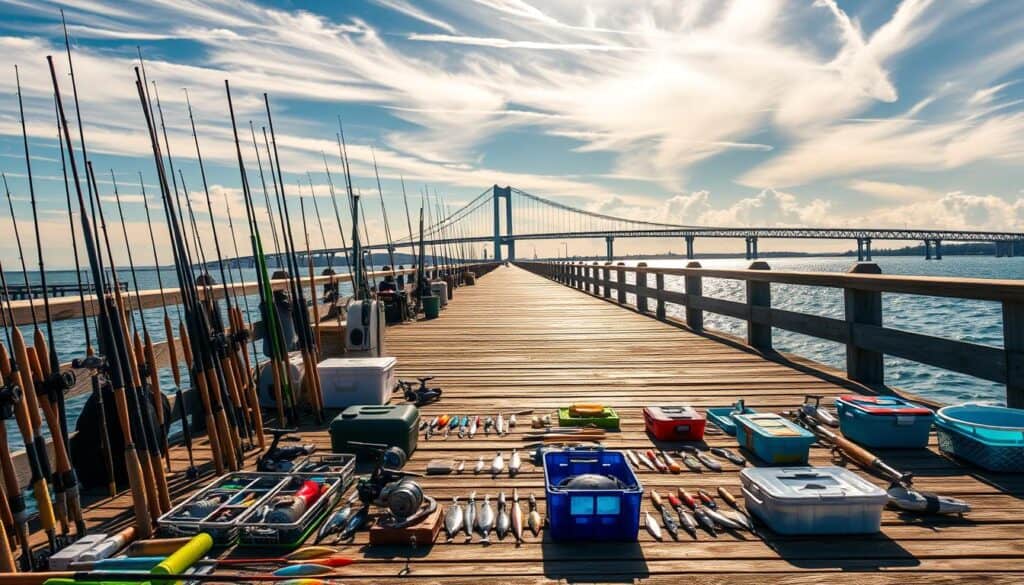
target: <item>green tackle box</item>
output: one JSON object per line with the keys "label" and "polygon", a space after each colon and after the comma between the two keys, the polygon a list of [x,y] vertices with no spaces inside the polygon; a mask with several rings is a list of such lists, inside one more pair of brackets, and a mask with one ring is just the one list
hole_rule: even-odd
{"label": "green tackle box", "polygon": [[620,417],[612,407],[604,407],[603,416],[583,417],[579,417],[570,415],[570,407],[558,408],[558,419],[560,427],[571,427],[594,426],[605,429],[616,430],[620,429]]}
{"label": "green tackle box", "polygon": [[352,442],[380,444],[399,447],[405,452],[407,457],[411,456],[417,447],[419,420],[420,416],[418,408],[410,404],[397,405],[354,405],[346,408],[331,422],[329,430],[331,438],[332,451],[336,453],[354,453],[360,461],[368,461],[374,458],[372,451],[349,444]]}

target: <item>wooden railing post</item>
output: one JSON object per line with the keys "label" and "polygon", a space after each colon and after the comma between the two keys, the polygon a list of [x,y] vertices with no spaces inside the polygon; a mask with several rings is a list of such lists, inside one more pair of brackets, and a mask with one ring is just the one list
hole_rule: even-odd
{"label": "wooden railing post", "polygon": [[[617,270],[617,301],[620,305],[626,303],[625,276],[625,270]],[[619,262],[615,265],[622,267],[626,264]]]}
{"label": "wooden railing post", "polygon": [[591,290],[592,294],[596,295],[600,293],[600,288],[598,282],[598,275],[599,271],[598,266],[598,262],[594,261],[590,268],[591,278],[592,276],[591,285]]}
{"label": "wooden railing post", "polygon": [[1024,408],[1024,304],[1020,303],[1002,302],[1003,314],[1004,348],[1006,355],[1006,377],[1007,381],[1006,390],[1006,404],[1012,408]]}
{"label": "wooden railing post", "polygon": [[601,269],[602,275],[603,287],[603,291],[602,296],[606,299],[610,298],[611,285],[610,282],[610,271],[608,267],[611,263],[610,261],[606,261]]}
{"label": "wooden railing post", "polygon": [[[747,343],[753,347],[763,350],[770,350],[772,346],[772,326],[768,324],[755,322],[754,315],[760,308],[771,309],[771,291],[769,282],[746,280],[746,293],[748,309],[747,334]],[[768,263],[763,261],[755,261],[749,266],[749,270],[770,270]]]}
{"label": "wooden railing post", "polygon": [[[865,350],[859,346],[856,331],[856,324],[882,326],[882,297],[880,292],[851,289],[847,287],[844,291],[845,317],[849,327],[849,339],[846,350],[847,358],[847,376],[852,380],[871,385],[879,385],[884,383],[884,356],[881,352]],[[882,274],[879,267],[876,263],[859,262],[849,272],[853,273]]]}
{"label": "wooden railing post", "polygon": [[635,274],[636,296],[636,305],[639,312],[644,314],[648,312],[647,294],[646,291],[648,287],[646,267],[648,265],[644,262],[637,263],[637,270]]}
{"label": "wooden railing post", "polygon": [[[688,326],[695,331],[703,331],[703,310],[695,308],[690,304],[690,299],[696,297],[702,296],[702,277],[699,275],[686,275],[684,278],[684,286],[688,301],[685,308],[686,312],[686,321]],[[697,261],[691,261],[685,266],[687,268],[701,269],[701,264]]]}
{"label": "wooden railing post", "polygon": [[656,292],[656,319],[664,321],[666,318],[666,313],[664,297],[663,293],[665,289],[664,273],[658,272],[655,276],[657,294]]}

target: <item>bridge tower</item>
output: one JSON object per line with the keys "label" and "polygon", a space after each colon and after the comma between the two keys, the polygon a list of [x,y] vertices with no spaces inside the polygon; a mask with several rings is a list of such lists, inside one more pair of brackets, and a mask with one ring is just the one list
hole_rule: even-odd
{"label": "bridge tower", "polygon": [[[494,222],[494,234],[493,238],[494,260],[499,262],[503,260],[501,245],[507,245],[507,260],[513,261],[516,259],[515,252],[515,242],[512,238],[513,232],[512,205],[512,195],[510,185],[503,188],[495,184],[493,188]],[[506,235],[501,235],[501,199],[505,200]]]}

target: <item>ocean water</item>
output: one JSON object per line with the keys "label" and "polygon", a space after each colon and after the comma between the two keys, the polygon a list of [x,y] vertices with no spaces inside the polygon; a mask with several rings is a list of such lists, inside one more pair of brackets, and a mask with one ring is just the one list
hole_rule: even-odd
{"label": "ocean water", "polygon": [[[886,326],[998,347],[1002,346],[1002,318],[999,303],[907,295],[883,294],[883,321]],[[886,383],[910,392],[946,403],[969,401],[1005,402],[1005,388],[1000,385],[895,358],[886,358]],[[884,273],[894,274],[1015,279],[1024,279],[1024,257],[1004,258],[973,256],[948,256],[940,261],[911,257],[880,257],[876,260]],[[842,294],[840,289],[772,284],[772,306],[800,312],[843,318]],[[777,349],[803,356],[840,369],[845,368],[845,350],[840,344],[775,329],[773,339]],[[768,258],[772,270],[840,272],[847,271],[854,262],[848,258],[822,257]],[[86,354],[82,319],[55,322],[55,337],[61,361],[65,363]],[[730,300],[744,300],[745,293],[742,282],[716,279],[704,279],[704,294]],[[164,340],[163,313],[158,307],[133,315],[141,329],[143,318],[155,342]],[[745,335],[745,323],[739,320],[706,313],[705,324],[707,328],[737,335]],[[701,259],[702,266],[720,268],[742,268],[750,263],[741,259]],[[140,289],[156,289],[158,285],[157,270],[137,270]],[[71,429],[88,396],[83,395],[69,399],[67,405],[68,419]],[[248,323],[258,320],[258,295],[238,298],[244,313],[248,302]],[[73,283],[77,280],[73,271],[47,271],[48,284]],[[166,393],[174,393],[173,376],[167,367],[161,370],[161,386]],[[13,448],[20,448],[21,440],[15,424],[7,420],[8,435]],[[680,267],[687,263],[682,260],[645,260],[649,265]],[[176,286],[176,278],[172,268],[159,272],[165,286]],[[255,281],[255,271],[244,269],[240,273],[235,269],[231,278]],[[665,284],[669,289],[683,290],[682,278],[668,277]],[[8,284],[23,284],[22,274],[7,272]],[[668,305],[667,312],[678,317],[684,316],[682,307]],[[118,275],[123,282],[132,282],[127,270]],[[179,322],[175,309],[169,308],[173,323]],[[91,320],[88,327],[94,343],[96,339]],[[22,324],[23,333],[29,338],[30,327]],[[182,382],[189,378],[182,364]],[[30,282],[37,282],[37,274],[30,273]],[[341,283],[343,292],[347,293],[347,283]],[[42,316],[40,300],[37,309]]]}
{"label": "ocean water", "polygon": [[[1001,306],[995,302],[883,293],[883,324],[888,327],[1001,348],[1003,339]],[[1005,404],[1005,386],[898,358],[885,357],[885,383],[946,404],[977,401]],[[980,256],[947,256],[942,260],[893,256],[874,259],[884,274],[916,275],[1008,279],[1024,279],[1024,257],[1000,258]],[[832,288],[771,284],[772,306],[786,310],[843,319],[844,314],[842,290]],[[841,344],[776,329],[772,331],[775,349],[806,357],[845,371],[845,347]],[[766,259],[773,271],[845,272],[855,263],[852,259],[836,257],[792,257]],[[708,296],[737,301],[745,301],[745,288],[743,282],[708,278],[703,280],[703,293]],[[747,324],[743,321],[705,312],[705,328],[745,337]],[[742,259],[699,260],[704,268],[746,268],[750,262]],[[686,260],[645,260],[649,266],[684,267]],[[681,277],[666,277],[666,289],[684,290]],[[668,304],[665,310],[672,316],[684,318],[684,308]]]}

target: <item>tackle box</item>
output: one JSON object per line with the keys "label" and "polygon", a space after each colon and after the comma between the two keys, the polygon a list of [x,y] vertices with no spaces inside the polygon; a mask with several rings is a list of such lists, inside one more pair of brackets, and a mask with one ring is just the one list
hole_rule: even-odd
{"label": "tackle box", "polygon": [[331,438],[332,451],[336,453],[354,453],[361,460],[369,460],[374,457],[370,450],[348,444],[352,442],[381,444],[400,447],[409,458],[417,448],[419,420],[420,416],[418,408],[410,404],[398,405],[358,405],[348,407],[331,422],[329,430]]}
{"label": "tackle box", "polygon": [[931,410],[895,396],[877,396],[843,395],[835,400],[841,433],[847,438],[867,447],[882,448],[922,448],[927,445],[934,415]]}
{"label": "tackle box", "polygon": [[342,453],[325,454],[311,455],[299,461],[294,467],[292,471],[299,473],[337,473],[347,477],[347,484],[351,483],[354,475],[356,459],[354,455]]}
{"label": "tackle box", "polygon": [[[293,548],[301,544],[317,527],[352,483],[354,476],[350,473],[291,473],[287,474],[268,474],[277,476],[278,483],[268,496],[259,504],[251,507],[239,520],[239,544],[244,546],[275,547],[286,547]],[[308,505],[295,503],[303,499],[295,497],[312,486],[316,488],[315,496]],[[291,517],[290,509],[296,510],[297,518]]]}
{"label": "tackle box", "polygon": [[[546,452],[543,457],[549,535],[555,540],[612,540],[633,541],[637,539],[643,490],[639,480],[620,451],[608,451],[599,449],[570,449]],[[617,486],[611,489],[595,489],[571,487],[566,485],[570,480],[584,476],[580,481],[608,478]]]}
{"label": "tackle box", "polygon": [[736,428],[732,417],[737,414],[756,414],[755,410],[745,406],[743,399],[736,402],[733,406],[709,408],[706,411],[706,417],[710,421],[728,435],[736,436]]}
{"label": "tackle box", "polygon": [[444,281],[432,281],[430,285],[431,293],[439,298],[441,307],[446,307],[449,299],[448,288],[448,283]]}
{"label": "tackle box", "polygon": [[571,416],[569,407],[558,408],[558,421],[560,427],[594,426],[605,429],[616,430],[620,429],[620,417],[612,407],[604,407],[603,416]]}
{"label": "tackle box", "polygon": [[766,413],[764,414],[737,414],[732,417],[736,427],[736,437],[739,445],[752,452],[765,462],[771,464],[790,464],[807,462],[810,447],[817,439],[811,432],[776,414]]}
{"label": "tackle box", "polygon": [[945,407],[939,410],[936,419],[937,438],[940,450],[981,467],[995,472],[1024,472],[1024,410],[984,404],[968,403],[962,405]]}
{"label": "tackle box", "polygon": [[382,405],[388,402],[396,385],[395,374],[396,359],[392,357],[361,357],[359,358],[332,358],[322,361],[317,367],[320,376],[324,406],[328,408],[343,408],[355,405]]}
{"label": "tackle box", "polygon": [[698,441],[703,439],[706,422],[705,417],[689,406],[650,406],[643,409],[645,429],[658,440],[667,441]]}
{"label": "tackle box", "polygon": [[789,535],[852,534],[870,534],[880,531],[882,511],[888,500],[886,492],[853,472],[837,466],[812,467],[744,468],[740,473],[743,495],[747,509],[777,533]]}
{"label": "tackle box", "polygon": [[216,545],[223,546],[232,544],[237,540],[241,520],[249,510],[264,503],[281,482],[283,474],[236,472],[221,476],[167,512],[158,519],[158,533],[164,537],[176,537],[193,536],[201,532],[209,533]]}

